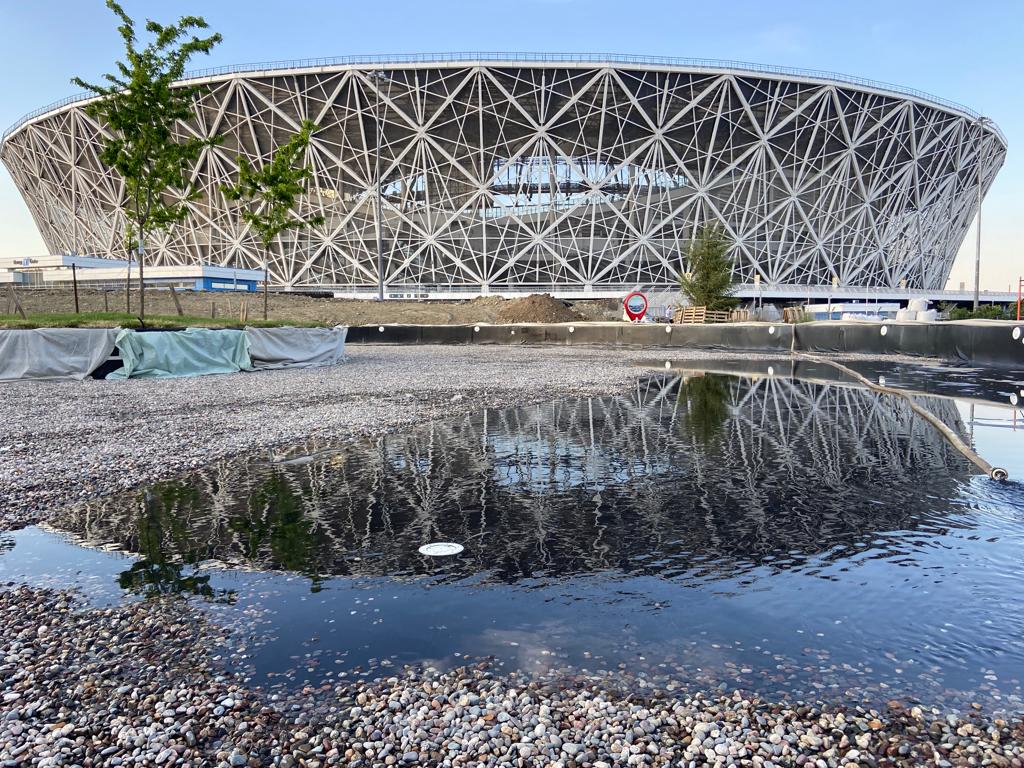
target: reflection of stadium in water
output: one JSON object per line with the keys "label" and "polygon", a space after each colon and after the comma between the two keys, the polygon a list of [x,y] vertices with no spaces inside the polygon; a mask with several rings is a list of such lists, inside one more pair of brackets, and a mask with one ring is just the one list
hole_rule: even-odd
{"label": "reflection of stadium in water", "polygon": [[[67,512],[54,526],[92,543],[111,543],[162,564],[213,559],[255,567],[294,570],[318,579],[330,575],[383,575],[400,577],[429,572],[450,580],[472,574],[496,581],[609,571],[685,580],[733,576],[755,567],[797,569],[812,556],[839,557],[866,548],[879,532],[923,526],[940,529],[970,470],[966,462],[900,399],[844,386],[829,386],[776,377],[740,378],[712,376],[654,377],[624,396],[571,399],[516,409],[492,410],[439,422],[314,456],[270,463],[260,459],[222,462],[187,478]],[[432,540],[456,540],[467,547],[463,557],[440,564],[417,554],[417,546]],[[955,428],[961,427],[952,401],[931,400],[926,405]]]}

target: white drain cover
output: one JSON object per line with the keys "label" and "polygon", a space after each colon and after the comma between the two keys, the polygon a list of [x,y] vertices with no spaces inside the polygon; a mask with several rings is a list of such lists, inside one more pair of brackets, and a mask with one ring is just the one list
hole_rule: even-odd
{"label": "white drain cover", "polygon": [[434,557],[455,555],[461,553],[465,547],[457,543],[449,542],[435,542],[421,546],[418,550],[421,554]]}

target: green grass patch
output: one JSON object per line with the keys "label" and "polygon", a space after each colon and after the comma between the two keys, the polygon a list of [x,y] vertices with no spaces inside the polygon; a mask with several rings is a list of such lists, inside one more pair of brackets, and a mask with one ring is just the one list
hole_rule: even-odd
{"label": "green grass patch", "polygon": [[316,327],[323,324],[305,321],[251,319],[244,323],[234,319],[169,315],[147,316],[143,324],[136,315],[114,312],[100,313],[29,313],[25,319],[17,315],[0,315],[0,328],[13,329],[58,328],[100,328],[119,327],[137,329],[143,328],[172,329],[195,327],[218,329],[228,328],[239,329],[247,325],[254,327],[279,327],[283,326]]}

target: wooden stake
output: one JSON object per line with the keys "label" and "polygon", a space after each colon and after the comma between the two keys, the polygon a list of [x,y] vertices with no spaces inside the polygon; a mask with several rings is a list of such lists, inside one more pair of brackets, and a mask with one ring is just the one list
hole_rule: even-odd
{"label": "wooden stake", "polygon": [[216,303],[212,301],[211,302],[211,319],[215,319],[216,317]]}
{"label": "wooden stake", "polygon": [[108,290],[103,290],[104,312],[109,314]]}
{"label": "wooden stake", "polygon": [[241,299],[240,304],[240,311],[239,315],[240,323],[244,323],[247,322],[247,299]]}
{"label": "wooden stake", "polygon": [[18,298],[16,290],[13,284],[10,287],[10,294],[14,304],[16,310],[23,320],[27,318],[26,314]]}
{"label": "wooden stake", "polygon": [[173,285],[169,285],[169,289],[174,303],[175,304],[176,310],[178,316],[183,316],[183,310],[179,298]]}

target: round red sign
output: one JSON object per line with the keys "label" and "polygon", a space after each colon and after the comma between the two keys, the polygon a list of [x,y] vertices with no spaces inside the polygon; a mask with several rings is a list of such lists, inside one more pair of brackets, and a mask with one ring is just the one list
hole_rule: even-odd
{"label": "round red sign", "polygon": [[648,302],[646,296],[637,290],[627,295],[624,301],[624,309],[627,316],[632,322],[637,322],[643,318],[648,308]]}

